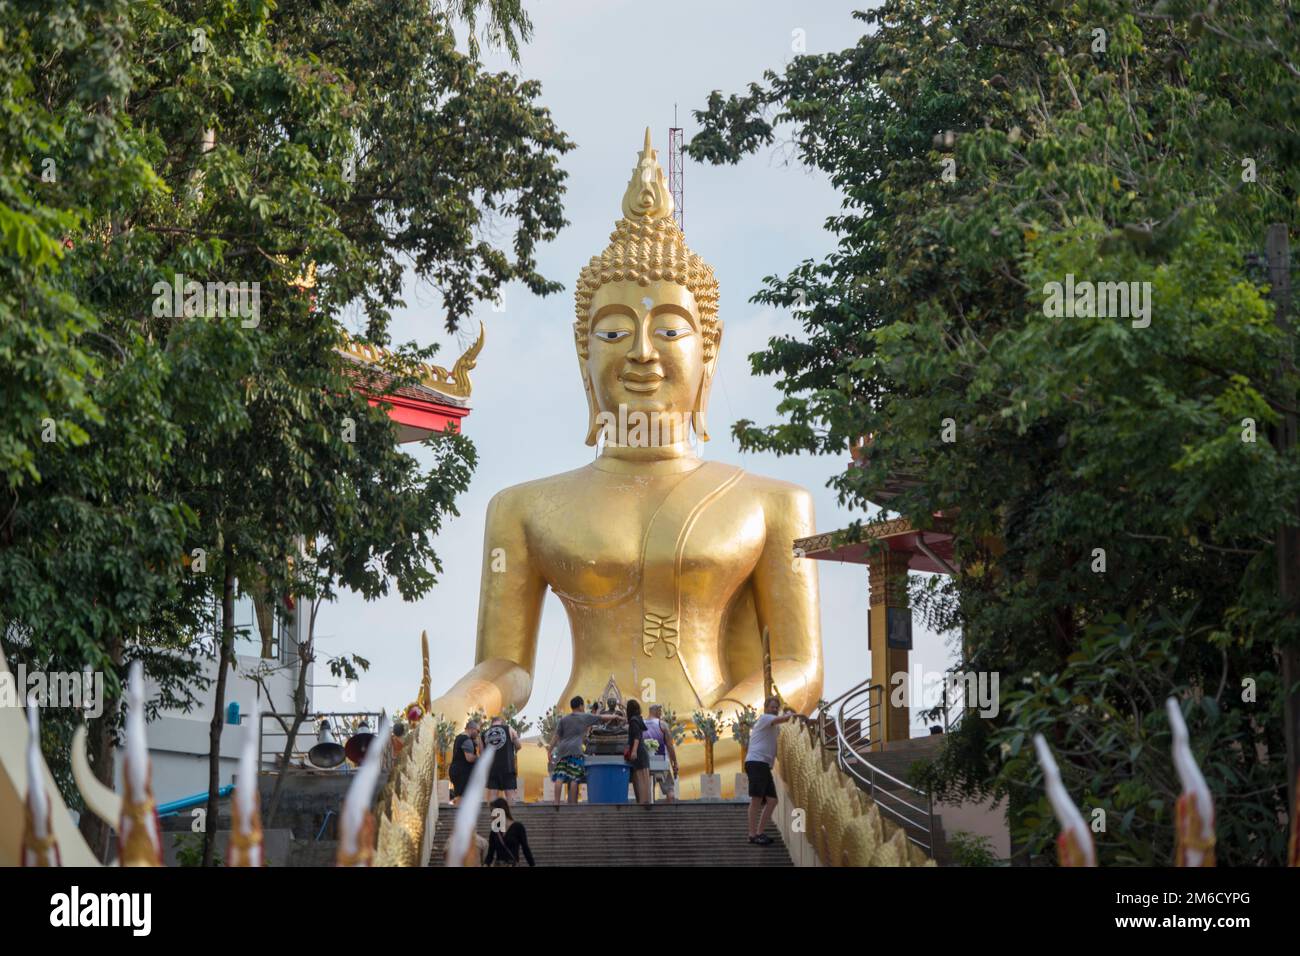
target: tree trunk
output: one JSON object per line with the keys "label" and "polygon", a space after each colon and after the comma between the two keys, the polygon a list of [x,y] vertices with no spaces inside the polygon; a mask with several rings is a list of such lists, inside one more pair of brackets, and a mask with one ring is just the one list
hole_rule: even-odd
{"label": "tree trunk", "polygon": [[208,800],[205,821],[202,866],[214,866],[215,837],[219,818],[218,794],[220,787],[220,744],[225,718],[224,714],[227,672],[230,659],[233,655],[234,635],[234,600],[235,578],[233,566],[233,546],[227,541],[223,555],[223,569],[222,622],[212,717],[210,723]]}
{"label": "tree trunk", "polygon": [[[1284,732],[1288,794],[1288,811],[1293,831],[1300,825],[1297,815],[1297,781],[1300,770],[1300,692],[1295,685],[1300,679],[1300,648],[1293,643],[1279,648],[1284,696]],[[1269,226],[1266,239],[1266,250],[1272,299],[1275,305],[1275,322],[1288,337],[1288,351],[1284,356],[1278,378],[1283,378],[1294,370],[1294,360],[1290,352],[1290,269],[1288,234],[1286,225],[1276,223]],[[1286,617],[1292,619],[1300,608],[1300,529],[1290,526],[1278,529],[1276,546],[1279,593]],[[1274,443],[1280,455],[1292,454],[1297,443],[1297,415],[1287,411],[1273,432]],[[1288,392],[1283,397],[1288,407],[1294,403],[1294,395]]]}
{"label": "tree trunk", "polygon": [[1007,805],[1006,820],[1011,834],[1009,842],[1009,865],[1015,867],[1029,867],[1033,864],[1028,845],[1016,839],[1015,833],[1023,810],[1023,799],[1019,798],[1016,792],[1012,790],[1006,798]]}
{"label": "tree trunk", "polygon": [[[88,749],[92,772],[103,783],[110,788],[114,786],[115,760],[115,736],[113,732],[113,724],[119,713],[121,696],[110,696],[106,686],[104,704],[101,716],[87,721]],[[93,854],[103,863],[108,863],[110,836],[118,822],[106,823],[87,808],[80,814],[78,828]],[[122,640],[112,637],[109,651],[116,673],[121,673]]]}
{"label": "tree trunk", "polygon": [[[88,722],[88,748],[92,771],[101,782],[110,787],[114,786],[114,736],[112,730],[110,714],[116,713],[120,698],[109,698],[106,694],[104,715]],[[109,839],[112,827],[86,808],[80,815],[78,827],[93,854],[103,863],[108,863]]]}

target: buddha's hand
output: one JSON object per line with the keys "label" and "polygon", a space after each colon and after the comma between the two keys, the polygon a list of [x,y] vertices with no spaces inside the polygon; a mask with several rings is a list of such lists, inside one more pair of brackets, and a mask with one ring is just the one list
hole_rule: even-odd
{"label": "buddha's hand", "polygon": [[461,695],[447,694],[433,700],[430,705],[430,713],[438,719],[447,721],[453,724],[458,731],[463,728],[471,713],[476,709],[472,702]]}
{"label": "buddha's hand", "polygon": [[762,713],[761,699],[757,701],[757,707],[754,701],[745,701],[729,698],[724,698],[718,700],[710,710],[720,712],[725,725],[730,726],[734,724],[746,705],[753,707]]}
{"label": "buddha's hand", "polygon": [[512,704],[519,710],[526,704],[531,690],[531,678],[528,671],[512,661],[501,659],[491,659],[481,662],[446,692],[431,703],[430,712],[462,726],[471,713],[479,713],[488,719],[504,714],[505,708]]}
{"label": "buddha's hand", "polygon": [[[800,713],[809,713],[816,706],[816,695],[820,690],[820,676],[815,684],[809,680],[807,665],[799,661],[781,660],[773,663],[773,678],[784,702]],[[725,719],[734,720],[742,708],[747,705],[762,713],[765,705],[764,676],[761,669],[735,685],[717,701],[713,709],[722,711]]]}

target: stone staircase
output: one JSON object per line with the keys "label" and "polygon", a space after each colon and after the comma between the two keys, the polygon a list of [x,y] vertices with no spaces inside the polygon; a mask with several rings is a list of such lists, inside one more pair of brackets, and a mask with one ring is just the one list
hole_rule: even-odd
{"label": "stone staircase", "polygon": [[943,743],[943,735],[935,735],[890,742],[884,751],[871,751],[866,755],[873,765],[891,776],[908,783],[912,783],[911,772],[915,764],[929,764],[936,758]]}
{"label": "stone staircase", "polygon": [[[746,837],[748,803],[688,801],[671,804],[638,805],[560,804],[518,804],[511,807],[514,818],[526,826],[529,843],[538,866],[721,866],[792,866],[791,859],[775,826],[769,826],[767,833],[775,842],[767,847],[748,844]],[[456,807],[440,808],[438,829],[433,842],[431,865],[442,865]],[[486,838],[491,820],[487,805],[479,814],[477,832]]]}

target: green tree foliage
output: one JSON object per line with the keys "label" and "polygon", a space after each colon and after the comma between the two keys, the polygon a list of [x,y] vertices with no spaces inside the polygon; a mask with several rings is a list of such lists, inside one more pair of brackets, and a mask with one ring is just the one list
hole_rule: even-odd
{"label": "green tree foliage", "polygon": [[[1103,863],[1171,858],[1172,773],[1161,702],[1170,694],[1186,694],[1194,747],[1219,801],[1220,861],[1279,862],[1285,835],[1267,822],[1286,810],[1277,648],[1296,638],[1278,603],[1272,544],[1276,527],[1295,516],[1300,467],[1268,443],[1268,428],[1295,407],[1296,381],[1278,371],[1291,346],[1278,330],[1257,263],[1268,222],[1294,222],[1298,188],[1300,50],[1290,9],[1264,0],[1228,5],[1186,0],[1087,0],[1034,3],[997,0],[891,0],[861,17],[869,31],[849,50],[796,59],[739,95],[711,94],[689,152],[699,160],[734,163],[787,131],[799,160],[828,174],[844,201],[828,224],[836,249],[768,280],[754,301],[793,309],[802,333],[779,336],[751,358],[754,372],[778,376],[783,421],[767,428],[741,421],[734,430],[744,448],[839,454],[861,435],[871,439],[864,463],[830,479],[844,502],[864,508],[892,488],[887,508],[927,527],[941,511],[955,528],[960,573],[928,588],[927,604],[960,632],[960,669],[998,672],[1003,696],[997,718],[964,720],[927,782],[948,795],[1010,797],[1013,835],[1035,852],[1047,846],[1056,826],[1042,811],[1041,780],[1025,742],[1039,728],[1061,753],[1067,787],[1114,811],[1098,843]],[[1150,318],[1055,314],[1047,298],[1070,274],[1078,281],[1150,283]],[[1080,696],[1111,714],[1112,730],[1087,747],[1068,703]]]}
{"label": "green tree foliage", "polygon": [[[189,516],[184,504],[160,480],[182,437],[180,428],[157,412],[168,374],[166,358],[139,338],[114,340],[83,291],[87,276],[77,257],[77,237],[100,231],[105,214],[153,188],[157,178],[132,153],[132,138],[120,112],[129,91],[128,3],[108,1],[54,9],[35,4],[0,7],[0,238],[0,633],[10,662],[45,672],[89,669],[106,674],[106,716],[92,730],[115,721],[126,639],[133,639],[162,693],[149,706],[187,706],[198,670],[185,631],[202,626],[208,614],[179,576],[178,558]],[[80,806],[65,762],[73,723],[66,712],[51,711],[41,723],[52,768],[72,806]],[[94,749],[103,757],[111,740],[97,732]]]}
{"label": "green tree foliage", "polygon": [[[255,582],[270,594],[329,599],[343,586],[375,599],[394,587],[408,600],[427,593],[441,568],[432,541],[474,468],[473,445],[456,434],[435,440],[427,467],[399,448],[386,412],[366,399],[410,382],[410,361],[433,352],[405,345],[379,378],[365,379],[338,351],[344,317],[362,317],[369,340],[384,345],[407,271],[441,292],[448,330],[513,280],[542,295],[560,287],[537,272],[533,250],[563,227],[561,154],[572,147],[537,100],[539,85],[489,71],[455,43],[460,26],[513,50],[531,27],[512,0],[434,6],[415,0],[253,3],[93,0],[0,5],[0,398],[0,631],[13,658],[44,669],[106,671],[114,701],[129,659],[143,656],[165,693],[153,706],[187,706],[204,651],[195,635],[214,632],[214,601],[226,599],[217,646],[219,682],[234,655],[230,600]],[[177,314],[157,292],[180,276],[201,283],[257,283],[257,314]]]}

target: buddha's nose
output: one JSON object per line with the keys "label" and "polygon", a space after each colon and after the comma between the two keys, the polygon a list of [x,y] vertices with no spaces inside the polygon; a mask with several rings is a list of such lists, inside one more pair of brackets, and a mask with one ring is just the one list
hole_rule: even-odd
{"label": "buddha's nose", "polygon": [[659,356],[654,346],[653,337],[648,331],[642,331],[636,335],[634,344],[629,356],[630,360],[642,363],[656,361]]}

